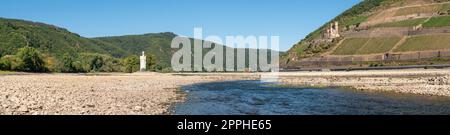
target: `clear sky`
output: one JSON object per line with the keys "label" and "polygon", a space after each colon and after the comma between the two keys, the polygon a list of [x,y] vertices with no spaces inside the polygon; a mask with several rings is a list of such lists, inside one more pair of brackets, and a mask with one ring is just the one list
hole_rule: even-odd
{"label": "clear sky", "polygon": [[280,50],[284,51],[288,49],[308,34],[339,14],[362,0],[2,0],[0,7],[0,17],[30,20],[47,23],[66,28],[85,37],[94,37],[166,32],[173,32],[180,35],[193,37],[193,29],[196,27],[203,27],[203,36],[213,35],[217,35],[225,39],[225,36],[233,36],[240,35],[247,36],[251,35],[258,36],[280,36]]}

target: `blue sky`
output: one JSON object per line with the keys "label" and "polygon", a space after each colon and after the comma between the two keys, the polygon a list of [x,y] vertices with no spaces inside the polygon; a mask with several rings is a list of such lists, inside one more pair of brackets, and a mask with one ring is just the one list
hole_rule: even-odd
{"label": "blue sky", "polygon": [[66,28],[85,37],[115,36],[122,35],[167,32],[173,32],[180,35],[193,36],[193,29],[196,27],[203,27],[203,36],[213,35],[221,36],[224,40],[227,35],[233,36],[240,35],[247,36],[251,35],[258,36],[280,36],[280,50],[284,51],[288,49],[308,34],[339,14],[362,0],[2,0],[2,4],[0,7],[0,17],[30,20],[47,23]]}

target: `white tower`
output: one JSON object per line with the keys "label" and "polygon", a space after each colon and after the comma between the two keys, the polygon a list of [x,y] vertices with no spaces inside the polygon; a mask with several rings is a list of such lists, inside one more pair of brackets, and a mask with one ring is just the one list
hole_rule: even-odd
{"label": "white tower", "polygon": [[143,51],[141,56],[140,57],[140,71],[146,71],[146,59],[145,52]]}

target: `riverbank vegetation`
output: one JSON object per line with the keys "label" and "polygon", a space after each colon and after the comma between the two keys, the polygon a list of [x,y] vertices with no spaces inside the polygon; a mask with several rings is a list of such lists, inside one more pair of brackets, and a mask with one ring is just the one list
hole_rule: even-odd
{"label": "riverbank vegetation", "polygon": [[434,17],[432,18],[427,22],[422,25],[425,27],[441,27],[450,26],[450,16],[441,16],[439,17]]}
{"label": "riverbank vegetation", "polygon": [[416,36],[407,38],[405,42],[396,49],[393,51],[398,52],[417,51],[437,50],[444,49],[448,49],[450,45],[450,35],[427,35],[425,36]]}
{"label": "riverbank vegetation", "polygon": [[[155,71],[170,70],[170,56],[173,51],[170,46],[171,40],[178,35],[169,32],[161,33],[147,34],[140,36],[106,37],[104,38],[89,38],[83,37],[64,28],[48,24],[37,22],[23,20],[2,18],[0,16],[0,59],[0,70],[22,71],[31,72],[123,72],[126,66],[123,62],[126,57],[138,55],[144,50],[147,54],[151,54],[150,59],[154,62],[146,62],[152,64],[147,67],[151,71]],[[27,60],[43,60],[41,61],[31,61],[23,63],[24,59],[19,59],[18,52],[20,48],[35,48],[31,50],[40,56],[34,55],[34,58]],[[33,66],[28,64],[42,64],[44,68],[40,65]],[[129,37],[138,37],[136,38],[127,38]]]}
{"label": "riverbank vegetation", "polygon": [[427,19],[428,18],[420,18],[416,19],[410,19],[401,21],[389,22],[378,24],[372,27],[412,27],[417,26],[424,23]]}
{"label": "riverbank vegetation", "polygon": [[[51,72],[74,73],[101,72],[125,72],[129,73],[139,71],[139,60],[138,56],[134,55],[129,56],[125,58],[115,58],[109,55],[104,54],[92,53],[64,53],[60,59],[55,58],[50,55],[44,54],[39,51],[35,48],[31,47],[24,47],[19,49],[15,55],[5,55],[0,58],[0,70],[7,71],[37,72]],[[156,65],[157,61],[153,55],[147,55],[147,63],[148,71],[163,71],[160,67]]]}

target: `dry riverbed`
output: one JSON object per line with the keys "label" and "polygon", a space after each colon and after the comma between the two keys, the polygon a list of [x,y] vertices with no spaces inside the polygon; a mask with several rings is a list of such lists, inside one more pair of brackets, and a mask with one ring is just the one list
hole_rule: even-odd
{"label": "dry riverbed", "polygon": [[112,114],[167,114],[170,107],[173,103],[183,101],[183,96],[176,90],[182,85],[187,85],[195,83],[218,81],[237,79],[233,77],[222,77],[218,76],[214,77],[196,76],[178,76],[169,74],[147,73],[137,73],[135,74],[103,74],[89,75],[67,74],[34,74],[4,75],[0,76],[0,114],[23,115],[21,114],[32,115],[76,114],[90,115],[97,114],[105,115]]}

